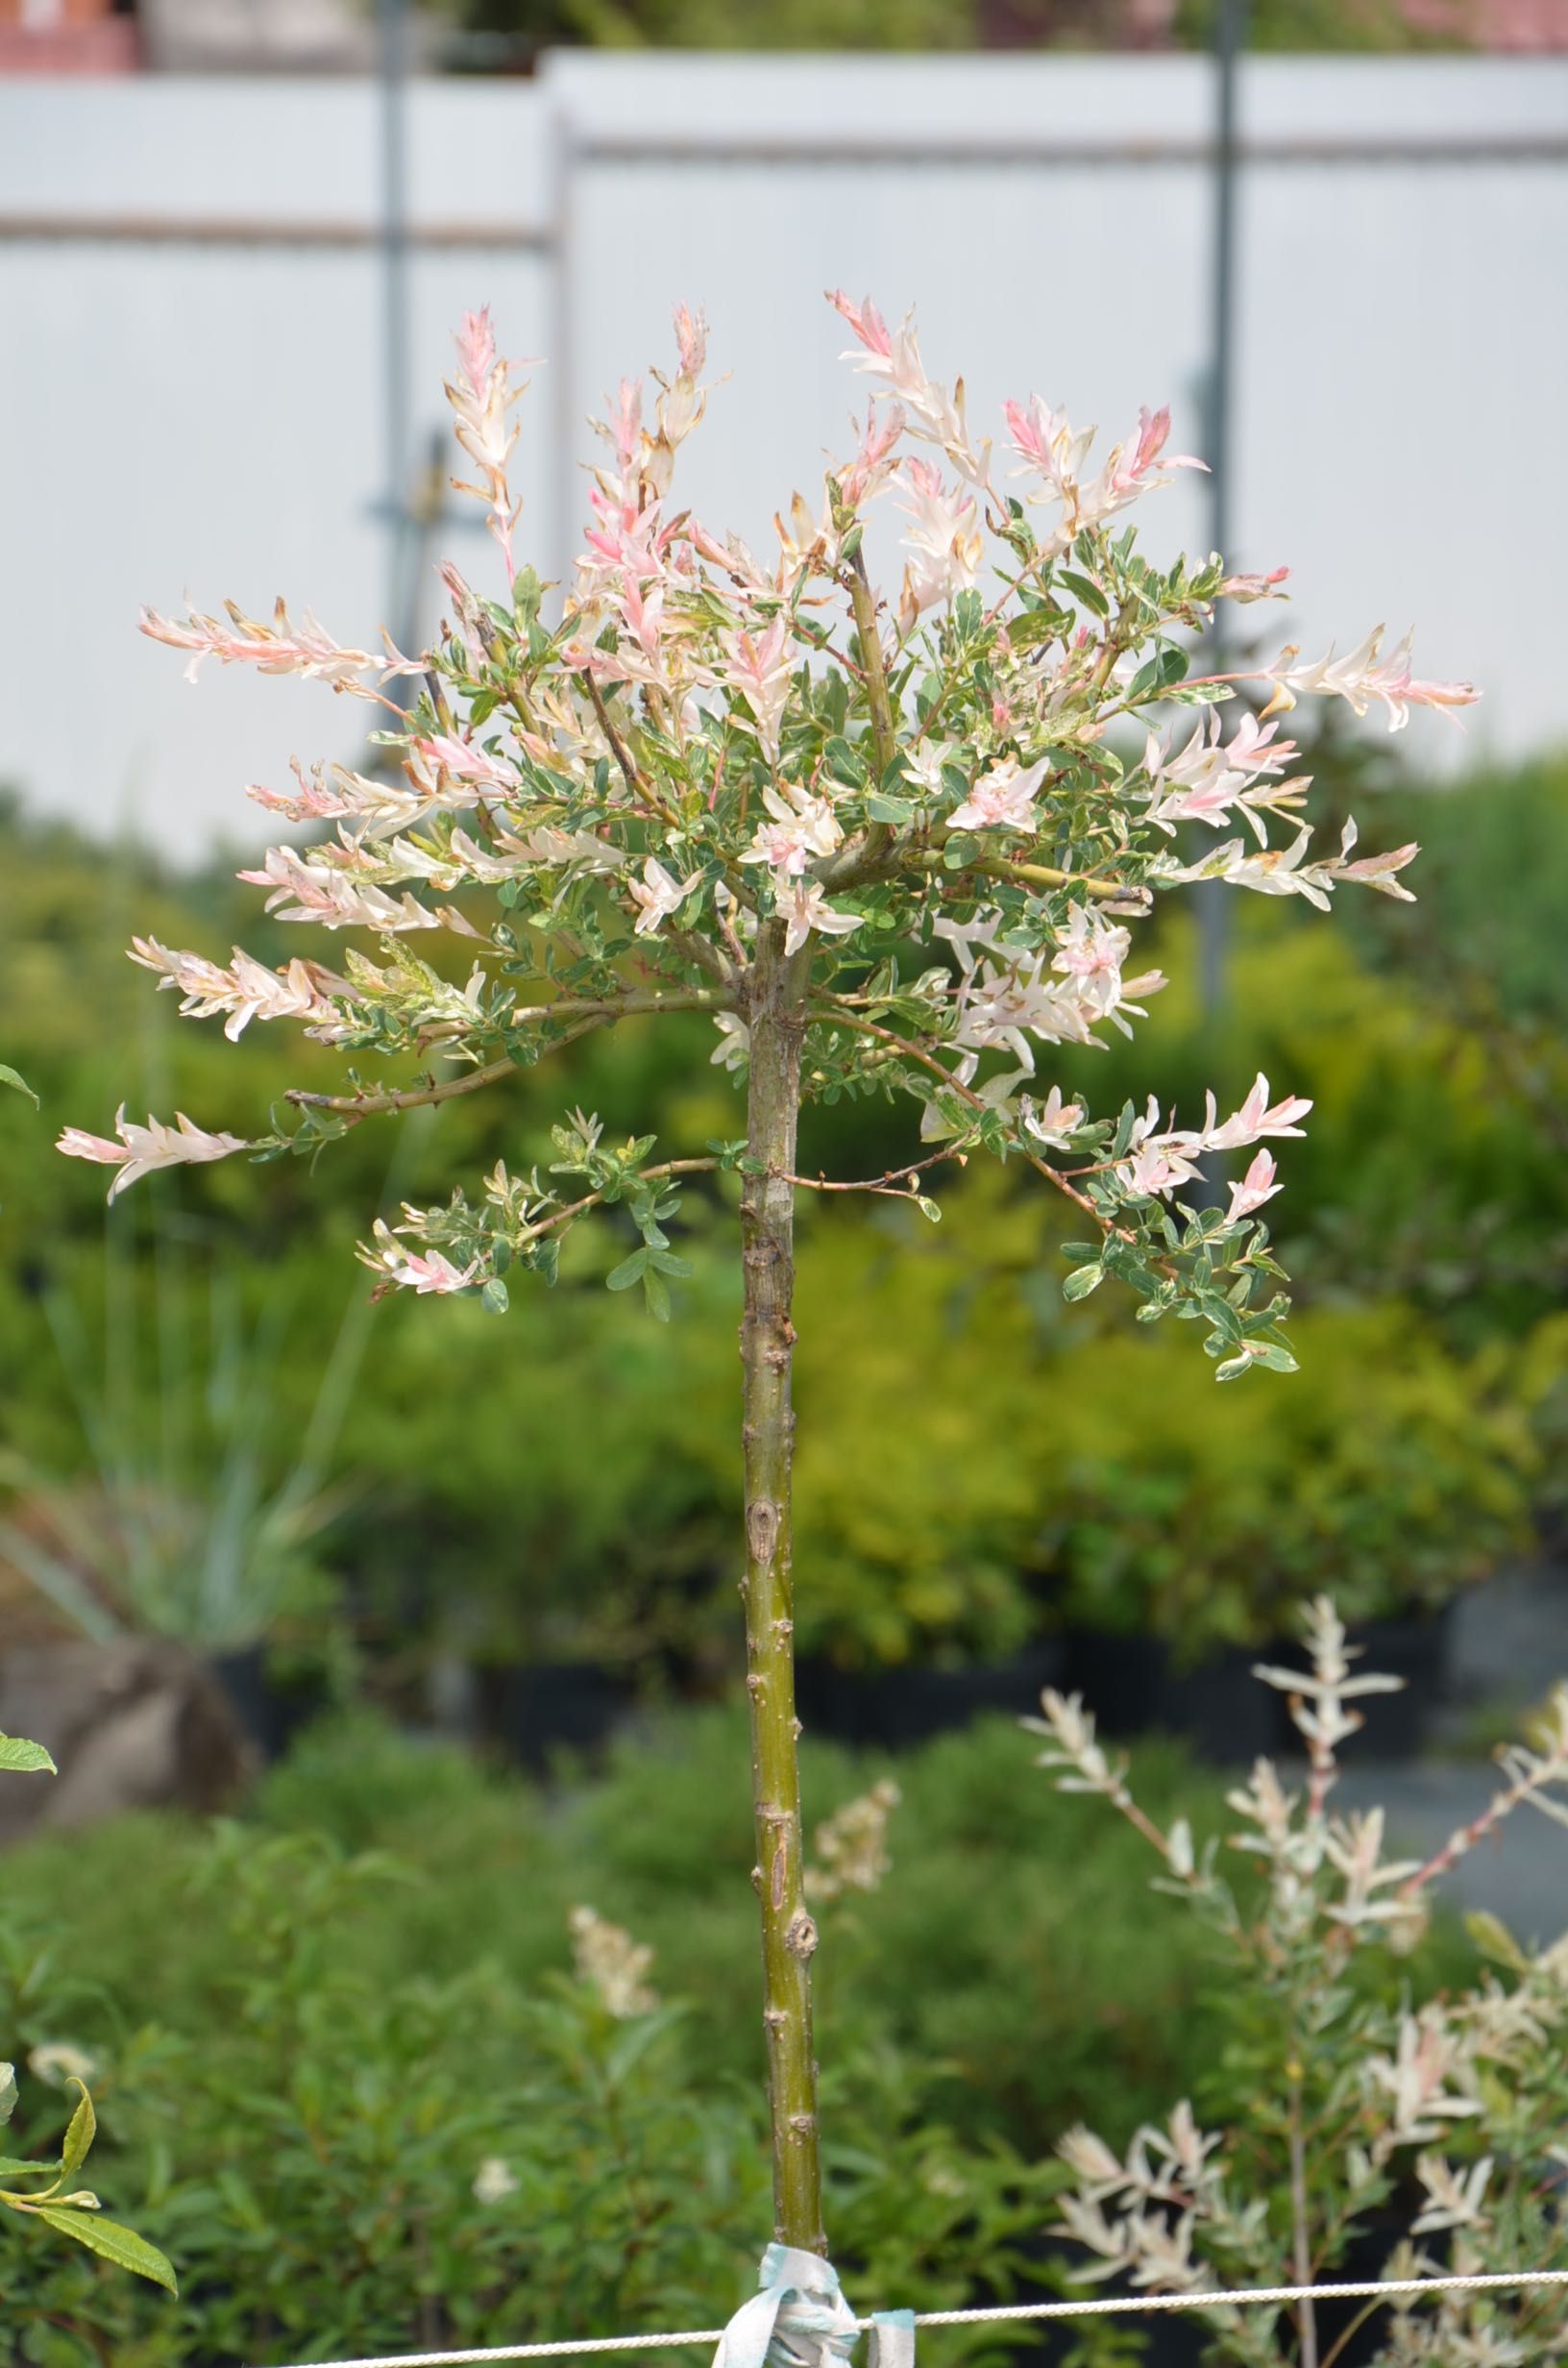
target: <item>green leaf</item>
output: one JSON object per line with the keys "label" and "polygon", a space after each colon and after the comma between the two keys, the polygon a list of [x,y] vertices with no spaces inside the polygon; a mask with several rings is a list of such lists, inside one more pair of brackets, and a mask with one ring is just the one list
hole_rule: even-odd
{"label": "green leaf", "polygon": [[871,796],[867,802],[867,813],[871,820],[902,826],[912,820],[916,809],[912,801],[890,796],[879,792]]}
{"label": "green leaf", "polygon": [[0,2157],[0,2178],[8,2179],[24,2176],[46,2176],[54,2180],[59,2176],[60,2166],[57,2162],[41,2161],[35,2159]]}
{"label": "green leaf", "polygon": [[646,1247],[640,1247],[614,1269],[606,1278],[606,1286],[612,1293],[627,1290],[643,1278],[648,1267],[649,1253]]}
{"label": "green leaf", "polygon": [[500,1315],[506,1314],[509,1304],[509,1297],[506,1285],[499,1276],[493,1276],[485,1281],[479,1294],[481,1303],[487,1311]]}
{"label": "green leaf", "polygon": [[1062,570],[1059,580],[1080,603],[1101,618],[1109,617],[1109,602],[1098,586],[1087,578],[1069,570]]}
{"label": "green leaf", "polygon": [[7,1065],[0,1064],[0,1083],[18,1091],[32,1100],[36,1109],[40,1106],[37,1096],[15,1070]]}
{"label": "green leaf", "polygon": [[13,2063],[0,2061],[0,2126],[9,2121],[17,2102],[17,2090]]}
{"label": "green leaf", "polygon": [[1520,1974],[1530,1970],[1527,1956],[1502,1920],[1485,1910],[1469,1912],[1463,1919],[1466,1932],[1479,1952],[1487,1959]]}
{"label": "green leaf", "polygon": [[619,2086],[652,2046],[664,2037],[674,2024],[680,2019],[684,2009],[667,2007],[661,2010],[635,2016],[609,2050],[604,2062],[604,2075],[611,2087]]}
{"label": "green leaf", "polygon": [[174,2269],[162,2253],[121,2224],[101,2218],[94,2212],[64,2206],[42,2205],[33,2215],[116,2265],[178,2293]]}
{"label": "green leaf", "polygon": [[66,2179],[72,2177],[86,2159],[96,2135],[96,2119],[90,2096],[84,2083],[75,2077],[72,2084],[82,2092],[66,2132],[61,2159],[61,2177]]}
{"label": "green leaf", "polygon": [[836,736],[828,740],[823,753],[828,772],[838,780],[851,787],[861,786],[866,778],[866,768],[861,758],[845,738]]}
{"label": "green leaf", "polygon": [[646,1303],[649,1313],[658,1321],[669,1322],[671,1314],[671,1299],[668,1285],[656,1267],[649,1262],[642,1276]]}
{"label": "green leaf", "polygon": [[1182,679],[1188,671],[1188,659],[1185,653],[1172,646],[1162,650],[1138,672],[1129,685],[1126,695],[1127,704],[1133,705],[1167,690]]}
{"label": "green leaf", "polygon": [[695,1270],[693,1263],[689,1258],[667,1249],[659,1249],[651,1253],[649,1261],[650,1269],[667,1277],[685,1279],[691,1277]]}
{"label": "green leaf", "polygon": [[37,1743],[23,1739],[0,1736],[0,1771],[26,1772],[58,1772],[50,1754]]}
{"label": "green leaf", "polygon": [[1072,621],[1070,611],[1050,605],[1041,605],[1031,609],[1022,615],[1008,621],[1007,630],[1009,642],[1016,651],[1032,647],[1054,638]]}
{"label": "green leaf", "polygon": [[979,840],[968,833],[959,832],[948,838],[943,847],[943,860],[944,868],[950,871],[962,870],[981,852]]}
{"label": "green leaf", "polygon": [[1095,1290],[1104,1278],[1103,1269],[1098,1263],[1080,1267],[1066,1276],[1063,1283],[1063,1296],[1071,1302],[1083,1299]]}

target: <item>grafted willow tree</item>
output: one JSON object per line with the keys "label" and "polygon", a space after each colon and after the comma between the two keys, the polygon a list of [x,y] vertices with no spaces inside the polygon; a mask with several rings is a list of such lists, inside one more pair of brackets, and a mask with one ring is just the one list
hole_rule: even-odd
{"label": "grafted willow tree", "polygon": [[[1267,1140],[1298,1133],[1308,1104],[1257,1081],[1232,1116],[1181,1127],[1154,1102],[1097,1119],[1039,1073],[1041,1049],[1127,1028],[1162,976],[1127,974],[1133,929],[1163,893],[1200,878],[1326,902],[1342,880],[1395,894],[1413,851],[1314,852],[1282,715],[1307,691],[1382,705],[1396,728],[1413,704],[1459,704],[1470,689],[1412,680],[1407,646],[1381,663],[1376,632],[1351,655],[1303,665],[1293,648],[1250,675],[1202,673],[1193,652],[1219,601],[1276,598],[1279,580],[1144,559],[1120,514],[1189,460],[1167,456],[1168,413],[1149,414],[1091,475],[1089,437],[1037,399],[1006,406],[1004,451],[970,436],[962,397],[927,378],[914,333],[838,295],[873,398],[855,448],[814,506],[796,496],[768,560],[703,525],[671,494],[675,453],[705,412],[703,322],[677,314],[677,363],[646,416],[639,383],[620,387],[561,623],[545,623],[541,582],[514,559],[512,379],[484,312],[465,318],[449,399],[501,554],[502,596],[490,599],[443,567],[451,612],[431,651],[344,649],[308,616],[143,618],[147,632],[190,654],[318,678],[385,707],[381,777],[322,763],[260,804],[325,832],[247,871],[279,917],[359,937],[332,967],[305,956],[275,972],[235,949],[229,965],[140,939],[134,951],[194,1017],[289,1019],[355,1059],[339,1094],[292,1093],[289,1123],[259,1139],[119,1117],[115,1141],[66,1131],[61,1149],[117,1165],[114,1186],[169,1162],[307,1152],[372,1118],[494,1087],[589,1032],[636,1015],[706,1012],[747,1105],[736,1139],[657,1158],[651,1137],[611,1142],[598,1116],[571,1115],[544,1169],[506,1166],[374,1231],[360,1252],[384,1288],[476,1294],[501,1312],[519,1275],[552,1281],[566,1232],[600,1208],[625,1210],[639,1243],[607,1277],[663,1319],[685,1265],[671,1237],[686,1178],[726,1171],[740,1181],[746,1631],[778,2238],[823,2250],[810,1976],[817,1936],[804,1898],[792,1642],[791,1405],[795,1209],[797,1117],[805,1096],[906,1095],[920,1106],[921,1155],[855,1188],[906,1196],[931,1217],[930,1172],[980,1150],[1027,1168],[1081,1219],[1064,1288],[1077,1299],[1110,1276],[1132,1286],[1140,1319],[1195,1319],[1222,1379],[1290,1365],[1280,1273],[1258,1212],[1278,1188]],[[875,589],[862,537],[878,502],[902,513],[902,581]],[[1223,1208],[1183,1196],[1208,1159],[1252,1151]]]}

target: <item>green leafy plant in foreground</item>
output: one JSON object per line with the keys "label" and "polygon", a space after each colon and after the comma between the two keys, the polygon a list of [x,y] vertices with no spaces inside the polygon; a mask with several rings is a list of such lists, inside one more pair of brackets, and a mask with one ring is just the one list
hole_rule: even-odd
{"label": "green leafy plant in foreground", "polygon": [[[43,2010],[18,1986],[9,2023],[0,1987],[0,2052],[18,2056],[66,2030],[112,2084],[112,2138],[127,2149],[120,2180],[136,2179],[145,2123],[126,2123],[122,2081],[129,2039],[143,2024],[181,2035],[207,2065],[225,2056],[235,2035],[228,1986],[236,1946],[217,1862],[258,1855],[277,1838],[317,1833],[344,1853],[396,1862],[406,1879],[345,1887],[335,1908],[337,1947],[388,1989],[455,1980],[481,1950],[528,1994],[566,1969],[569,1913],[584,1898],[654,1947],[662,1993],[703,2000],[701,2054],[686,2073],[697,2091],[752,2076],[756,2044],[749,1999],[757,1941],[744,1877],[750,1852],[748,1804],[723,1781],[745,1743],[745,1712],[737,1705],[662,1714],[565,1788],[546,1789],[358,1712],[312,1726],[256,1790],[245,1824],[219,1836],[171,1813],[141,1813],[99,1829],[36,1834],[7,1855],[6,1883],[16,1933],[94,1975],[90,1990]],[[842,2049],[919,2061],[930,2111],[974,2145],[997,2135],[1026,2158],[1079,2115],[1119,2131],[1192,2078],[1213,2039],[1202,1936],[1192,1932],[1155,1957],[1140,1948],[1137,1837],[1111,1833],[1092,1855],[1076,1850],[1073,1805],[1017,1783],[1017,1733],[998,1717],[899,1757],[892,1869],[873,1900],[846,1897],[834,1908],[824,1995]],[[826,1820],[891,1773],[888,1761],[812,1739],[808,1748],[814,1816]],[[1172,1744],[1150,1742],[1137,1753],[1140,1787],[1156,1810],[1218,1791]],[[238,2156],[266,2151],[265,2131],[234,2136]]]}
{"label": "green leafy plant in foreground", "polygon": [[[106,2259],[176,2292],[174,2270],[163,2254],[129,2229],[101,2215],[98,2198],[90,2189],[68,2186],[83,2167],[96,2136],[96,2115],[86,2083],[73,2074],[67,2084],[79,2092],[58,2158],[0,2157],[0,2206],[12,2214],[38,2223]],[[0,1771],[55,1773],[55,1764],[46,1750],[28,1739],[0,1736]],[[18,2099],[14,2066],[0,2062],[0,2127],[11,2122]]]}
{"label": "green leafy plant in foreground", "polygon": [[[160,1887],[151,1917],[203,1933],[176,2025],[159,2018],[118,2032],[85,1989],[71,2003],[74,2025],[102,2045],[124,2176],[144,2168],[147,2219],[181,2260],[183,2298],[174,2309],[74,2265],[28,2257],[3,2269],[8,2326],[48,2368],[107,2359],[146,2368],[255,2368],[267,2359],[552,2338],[642,2325],[700,2324],[744,2282],[767,2191],[766,2115],[747,2072],[712,2065],[706,2011],[669,1995],[664,1961],[606,1911],[605,1863],[557,1866],[535,1893],[534,1964],[468,1921],[438,1963],[415,1921],[413,1961],[395,1965],[377,1942],[424,1913],[450,1925],[463,1905],[383,1850],[348,1851],[321,1836],[228,1825],[190,1835],[178,1887]],[[880,2290],[914,2290],[958,2305],[983,2277],[1006,2292],[1058,2172],[1033,2167],[1000,2137],[964,2144],[944,2121],[929,2062],[884,2033],[845,2048],[826,2077],[838,2122],[824,2166],[844,2261]],[[0,1975],[0,2016],[35,2013],[36,1971],[24,1948]],[[954,2362],[995,2351],[989,2331],[961,2331],[939,2356]],[[867,1897],[860,1890],[817,1902],[830,1936]]]}

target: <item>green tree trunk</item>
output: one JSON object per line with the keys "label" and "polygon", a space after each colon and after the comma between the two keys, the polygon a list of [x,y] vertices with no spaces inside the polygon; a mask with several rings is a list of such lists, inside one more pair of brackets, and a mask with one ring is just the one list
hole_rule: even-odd
{"label": "green tree trunk", "polygon": [[803,2250],[824,2252],[810,1968],[818,1933],[805,1906],[794,1669],[791,1476],[794,1418],[791,1399],[794,1184],[802,1039],[804,967],[785,957],[783,923],[771,918],[760,925],[747,1014],[750,1034],[747,1152],[766,1172],[747,1175],[742,1201],[744,1312],[741,1333],[746,1546],[745,1602],[757,1860],[753,1877],[761,1907],[776,2239]]}

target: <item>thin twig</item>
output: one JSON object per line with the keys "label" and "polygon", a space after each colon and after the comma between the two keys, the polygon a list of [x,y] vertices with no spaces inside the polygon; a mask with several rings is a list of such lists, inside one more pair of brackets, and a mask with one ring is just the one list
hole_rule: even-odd
{"label": "thin twig", "polygon": [[[611,1186],[597,1189],[523,1229],[519,1237],[519,1246],[526,1246],[558,1229],[579,1216],[603,1203]],[[644,1181],[661,1179],[682,1174],[714,1172],[723,1164],[716,1156],[667,1161],[637,1171],[638,1179]],[[622,1179],[612,1188],[619,1193],[625,1187]]]}
{"label": "thin twig", "polygon": [[[319,1094],[301,1089],[288,1089],[282,1098],[294,1107],[326,1111],[344,1118],[352,1125],[366,1117],[432,1105],[477,1091],[509,1073],[516,1073],[516,1064],[509,1057],[447,1080],[432,1080],[423,1087],[377,1093],[364,1092],[351,1095]],[[580,1035],[595,1021],[573,1032]]]}
{"label": "thin twig", "polygon": [[1485,1810],[1453,1833],[1443,1846],[1400,1886],[1398,1897],[1410,1897],[1438,1876],[1446,1872],[1501,1823],[1514,1809],[1545,1786],[1568,1773],[1561,1760],[1548,1758],[1492,1797]]}
{"label": "thin twig", "polygon": [[[548,1048],[556,1051],[595,1028],[623,1018],[651,1016],[662,1012],[732,1009],[733,996],[698,989],[643,992],[634,991],[615,998],[568,999],[513,1010],[513,1021],[553,1021],[566,1014],[576,1023]],[[330,1095],[290,1088],[282,1098],[299,1108],[326,1110],[354,1122],[366,1116],[427,1106],[466,1095],[517,1072],[517,1065],[509,1056],[448,1080],[430,1080],[426,1086],[374,1094]]]}
{"label": "thin twig", "polygon": [[[1092,898],[1104,900],[1123,899],[1141,892],[1131,888],[1126,883],[1099,879],[1094,876],[1065,872],[1060,869],[1005,858],[981,856],[962,864],[960,871],[1029,884],[1078,891]],[[944,869],[943,858],[938,851],[923,851],[911,858],[913,868]]]}
{"label": "thin twig", "polygon": [[[851,1029],[882,1043],[901,1056],[918,1062],[973,1109],[983,1113],[989,1106],[980,1096],[954,1078],[934,1055],[915,1043],[833,1002],[813,1015],[821,1018],[831,1017]],[[1061,1172],[1019,1146],[1020,1154],[1041,1176],[1095,1221],[1105,1232],[1113,1230],[1090,1199],[1073,1187]]]}
{"label": "thin twig", "polygon": [[[600,689],[589,671],[584,670],[577,678],[583,684],[619,768],[634,799],[674,832],[680,833],[684,827],[681,817],[664,802],[637,767],[618,730]],[[723,864],[725,878],[737,900],[755,911],[755,901],[742,874],[726,860]]]}
{"label": "thin twig", "polygon": [[872,1179],[843,1181],[830,1180],[821,1175],[814,1177],[781,1171],[781,1180],[798,1188],[828,1194],[864,1193],[908,1198],[910,1195],[897,1189],[901,1183],[939,1164],[955,1160],[961,1166],[967,1164],[967,1152],[945,1149]]}
{"label": "thin twig", "polygon": [[[1298,2074],[1290,2081],[1289,2149],[1290,2183],[1294,2274],[1298,2284],[1306,2287],[1312,2281],[1308,2212],[1305,2154],[1301,2118],[1301,2081]],[[1314,2304],[1305,2294],[1296,2305],[1300,2368],[1318,2368],[1317,2334]]]}

